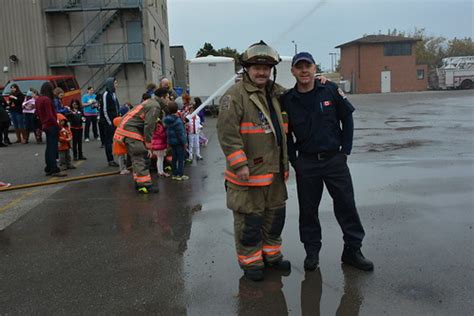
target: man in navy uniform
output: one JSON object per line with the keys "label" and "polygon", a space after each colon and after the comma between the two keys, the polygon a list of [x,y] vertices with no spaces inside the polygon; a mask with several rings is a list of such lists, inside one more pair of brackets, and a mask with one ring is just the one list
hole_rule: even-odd
{"label": "man in navy uniform", "polygon": [[344,247],[341,259],[343,263],[351,265],[362,270],[369,271],[373,270],[373,263],[364,257],[360,249],[365,234],[355,205],[354,194],[350,172],[347,163],[347,157],[351,153],[353,138],[353,121],[352,114],[354,108],[337,85],[329,81],[324,84],[314,79],[317,69],[314,59],[308,52],[300,52],[293,57],[291,71],[297,82],[295,87],[282,96],[283,107],[287,114],[289,122],[288,137],[288,152],[289,160],[296,172],[297,188],[300,213],[299,220],[300,238],[305,248],[307,255],[304,262],[305,269],[311,271],[316,269],[319,264],[319,253],[321,246],[321,228],[318,216],[318,211],[324,184],[333,200],[335,216],[343,232]]}

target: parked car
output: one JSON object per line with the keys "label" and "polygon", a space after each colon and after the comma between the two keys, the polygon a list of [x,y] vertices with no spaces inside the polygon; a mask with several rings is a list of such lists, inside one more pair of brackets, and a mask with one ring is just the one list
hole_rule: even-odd
{"label": "parked car", "polygon": [[33,88],[39,91],[44,82],[49,81],[53,86],[53,88],[59,87],[63,89],[65,93],[64,97],[62,101],[64,105],[68,105],[72,99],[81,99],[81,92],[80,87],[77,82],[74,76],[66,75],[57,75],[55,76],[43,76],[29,77],[15,78],[8,81],[3,90],[2,95],[7,101],[10,94],[12,84],[15,83],[18,85],[22,93],[26,94],[29,89]]}

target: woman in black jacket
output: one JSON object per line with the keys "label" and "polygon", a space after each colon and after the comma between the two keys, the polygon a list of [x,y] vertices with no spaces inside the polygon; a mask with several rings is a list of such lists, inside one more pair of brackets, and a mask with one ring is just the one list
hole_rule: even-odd
{"label": "woman in black jacket", "polygon": [[22,105],[25,97],[17,84],[12,84],[10,90],[11,88],[10,94],[8,100],[8,104],[14,128],[16,133],[17,139],[16,143],[21,143],[26,144],[26,136],[27,138],[26,131],[24,121]]}

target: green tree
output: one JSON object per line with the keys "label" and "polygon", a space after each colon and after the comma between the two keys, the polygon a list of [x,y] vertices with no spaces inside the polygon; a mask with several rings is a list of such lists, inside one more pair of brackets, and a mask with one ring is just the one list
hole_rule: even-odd
{"label": "green tree", "polygon": [[241,54],[235,49],[231,48],[227,46],[227,47],[219,49],[217,51],[218,56],[229,57],[234,59],[235,66],[235,70],[236,72],[240,70],[242,68],[239,62]]}
{"label": "green tree", "polygon": [[446,55],[451,57],[458,56],[474,56],[474,44],[471,38],[468,38],[460,39],[455,38],[449,41],[448,42],[448,47],[446,51]]}
{"label": "green tree", "polygon": [[218,56],[218,53],[214,48],[212,44],[210,43],[205,42],[203,47],[197,52],[196,57],[204,57],[210,55]]}
{"label": "green tree", "polygon": [[236,60],[240,59],[240,55],[236,49],[231,48],[227,46],[227,47],[219,49],[217,51],[218,56],[230,57],[235,59]]}

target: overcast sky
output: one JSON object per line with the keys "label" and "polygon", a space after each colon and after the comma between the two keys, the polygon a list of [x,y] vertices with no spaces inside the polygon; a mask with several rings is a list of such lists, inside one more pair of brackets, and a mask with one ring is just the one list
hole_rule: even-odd
{"label": "overcast sky", "polygon": [[292,41],[297,44],[298,51],[310,51],[317,61],[322,63],[324,69],[331,67],[330,53],[339,51],[333,48],[338,45],[361,37],[365,34],[386,34],[388,29],[394,29],[411,32],[416,28],[425,28],[428,35],[443,36],[449,38],[473,37],[473,21],[474,11],[473,0],[450,0],[444,1],[428,0],[305,0],[168,0],[169,31],[170,45],[184,45],[188,59],[194,58],[197,51],[203,46],[204,42],[209,42],[217,49],[227,46],[237,49],[240,53],[251,44],[261,39],[275,47],[282,56],[293,56],[295,47]]}

